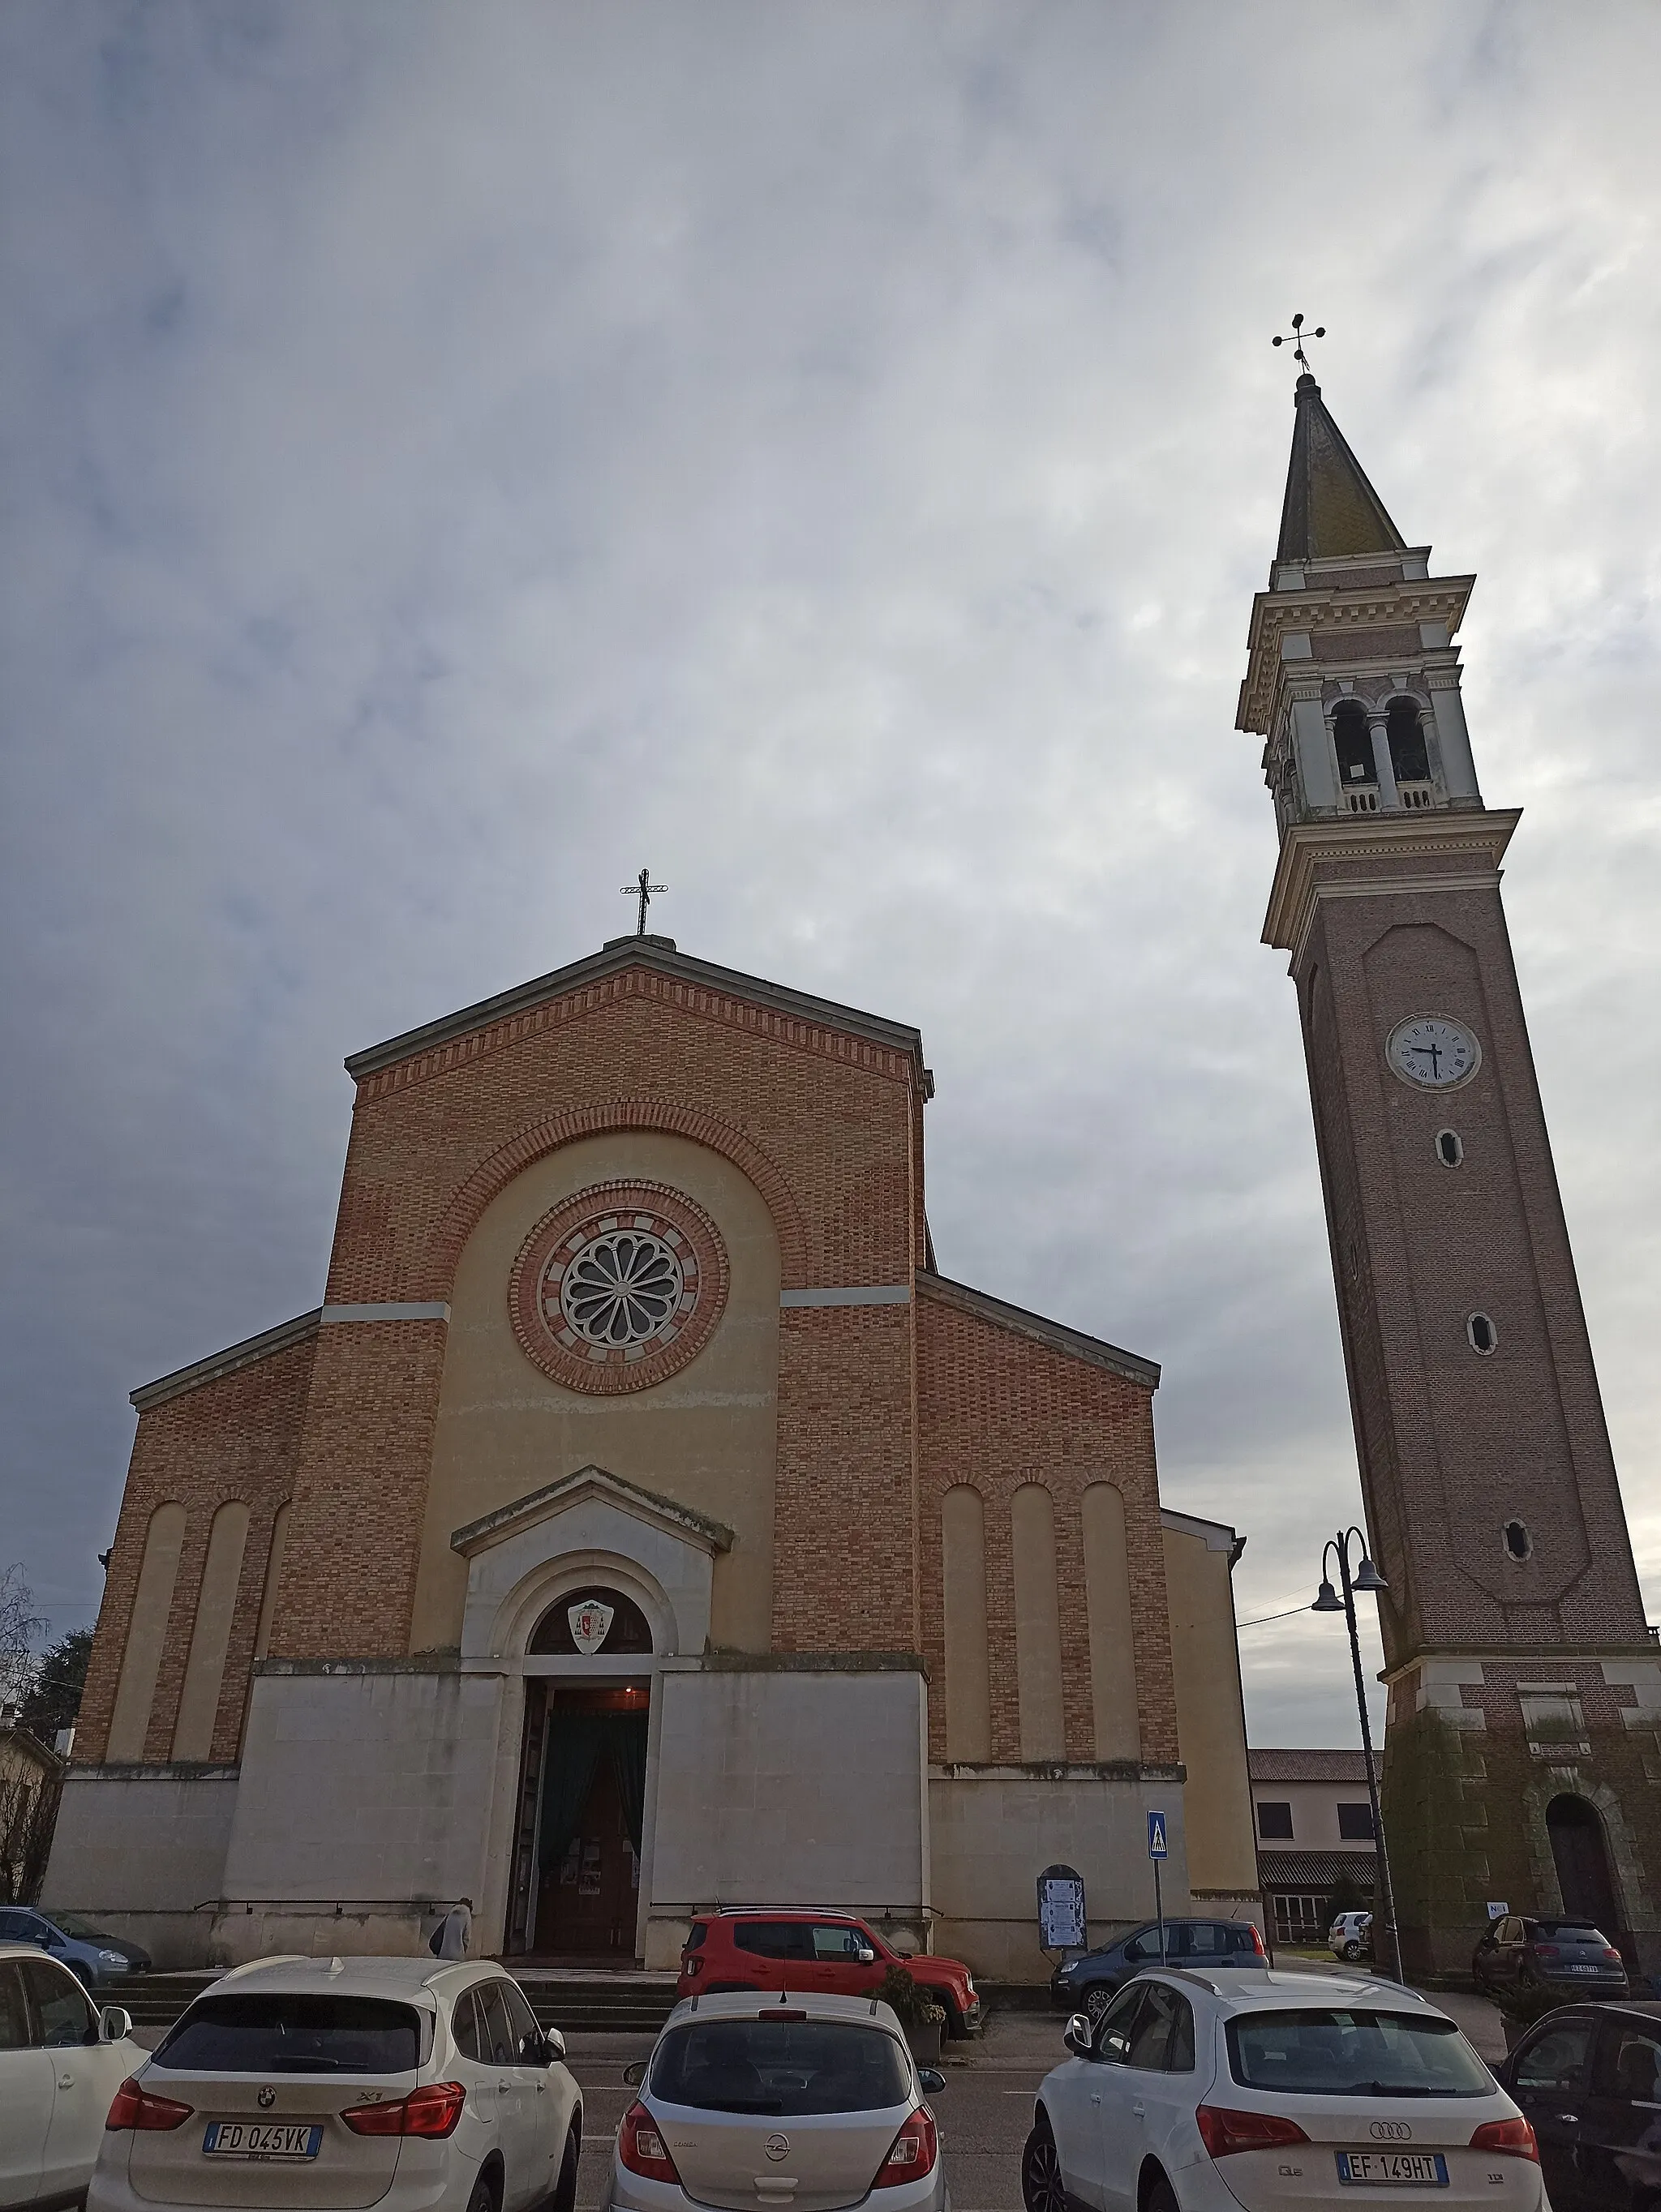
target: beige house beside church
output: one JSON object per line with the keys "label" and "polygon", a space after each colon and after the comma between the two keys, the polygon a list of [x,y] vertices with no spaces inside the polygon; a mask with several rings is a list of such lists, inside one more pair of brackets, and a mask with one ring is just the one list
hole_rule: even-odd
{"label": "beige house beside church", "polygon": [[1232,1598],[1233,1530],[1161,1509],[1147,1359],[953,1281],[938,1267],[924,1209],[924,1108],[934,1088],[915,1029],[697,960],[645,934],[350,1059],[357,1093],[333,1250],[321,1306],[135,1392],[139,1423],[45,1898],[141,1936],[161,1965],[297,1951],[413,1950],[453,1899],[471,1899],[484,1948],[517,1957],[672,1960],[691,1912],[721,1902],[844,1904],[992,1976],[1037,1976],[1035,1878],[1052,1861],[1077,1867],[1101,1931],[1151,1909],[1145,1814],[1168,1816],[1167,1910],[1258,1911]]}

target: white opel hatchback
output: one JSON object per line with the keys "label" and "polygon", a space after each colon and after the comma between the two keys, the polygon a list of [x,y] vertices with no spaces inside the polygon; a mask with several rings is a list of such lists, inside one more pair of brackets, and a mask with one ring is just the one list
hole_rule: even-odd
{"label": "white opel hatchback", "polygon": [[540,2028],[520,1988],[498,1966],[399,1958],[264,1960],[230,1972],[198,1998],[113,2098],[87,2212],[156,2212],[156,2207],[233,2208],[244,2212],[340,2212],[380,2204],[393,2212],[528,2212],[532,2206],[573,2212],[583,2116],[558,2032]]}
{"label": "white opel hatchback", "polygon": [[878,2001],[826,1995],[763,1996],[752,1991],[690,1999],[676,2006],[648,2061],[624,2072],[641,2092],[618,2129],[609,2191],[611,2212],[690,2212],[692,2207],[725,2208],[725,2212],[830,2212],[872,2200],[873,2212],[950,2212],[937,2129],[923,2095],[946,2087],[940,2073],[916,2066],[894,2012]]}
{"label": "white opel hatchback", "polygon": [[1542,2212],[1545,2201],[1533,2132],[1454,2023],[1413,1992],[1377,1982],[1267,1971],[1220,1976],[1165,1970],[1128,1984],[1094,2029],[1081,2014],[1068,2022],[1068,2059],[1043,2081],[1022,2162],[1026,2212],[1065,2212],[1081,2204],[1111,2212],[1281,2212],[1281,2208],[1423,2202],[1429,2207],[1485,2205],[1499,2212]]}
{"label": "white opel hatchback", "polygon": [[104,2137],[104,2118],[119,2084],[145,2054],[131,2038],[129,2016],[117,2007],[96,2012],[77,1978],[30,1944],[0,1945],[0,2208],[69,2204],[84,2193]]}

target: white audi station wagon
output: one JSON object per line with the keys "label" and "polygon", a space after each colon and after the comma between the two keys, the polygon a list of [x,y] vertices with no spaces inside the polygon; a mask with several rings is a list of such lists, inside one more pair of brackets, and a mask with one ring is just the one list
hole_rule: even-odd
{"label": "white audi station wagon", "polygon": [[1376,1981],[1262,1971],[1218,1975],[1163,1969],[1129,1983],[1096,2025],[1076,2014],[1065,2031],[1070,2057],[1042,2083],[1022,2163],[1023,2198],[1030,2212],[1279,2212],[1321,2205],[1419,2203],[1432,2208],[1487,2205],[1492,2212],[1542,2212],[1545,2200],[1533,2131],[1452,2021],[1412,1991]]}
{"label": "white audi station wagon", "polygon": [[353,2212],[380,2205],[394,2212],[529,2212],[532,2207],[573,2212],[583,2110],[558,2032],[540,2028],[520,1986],[495,1964],[439,1964],[428,1958],[271,1959],[233,1970],[198,1998],[113,2096],[86,2212],[157,2212],[157,2207],[224,2208],[231,2212]]}
{"label": "white audi station wagon", "polygon": [[640,2085],[639,2099],[625,2113],[617,2138],[609,2191],[610,2212],[695,2212],[710,2207],[740,2212],[830,2212],[869,2203],[871,2212],[951,2212],[936,2124],[924,2096],[945,2088],[943,2075],[916,2066],[894,2012],[875,1999],[747,1991],[685,2000],[674,2009],[647,2063],[627,2069],[624,2080]]}

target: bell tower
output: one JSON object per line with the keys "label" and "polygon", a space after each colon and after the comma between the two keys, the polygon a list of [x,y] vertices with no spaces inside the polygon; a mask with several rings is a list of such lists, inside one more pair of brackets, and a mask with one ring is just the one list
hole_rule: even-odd
{"label": "bell tower", "polygon": [[1463,709],[1456,636],[1475,579],[1431,574],[1428,547],[1407,544],[1338,429],[1307,367],[1298,379],[1290,466],[1270,586],[1255,597],[1237,725],[1259,736],[1281,842],[1263,941],[1287,952],[1299,1001],[1370,1548],[1390,1587],[1379,1600],[1389,1689],[1384,1814],[1409,1971],[1462,1970],[1496,1901],[1514,1911],[1587,1913],[1646,1972],[1661,1961],[1661,1652],[1646,1623],[1501,903],[1501,862],[1520,812],[1484,804]]}

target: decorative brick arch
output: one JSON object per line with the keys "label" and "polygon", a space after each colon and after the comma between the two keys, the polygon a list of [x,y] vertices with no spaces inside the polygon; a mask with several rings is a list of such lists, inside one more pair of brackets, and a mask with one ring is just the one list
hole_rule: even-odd
{"label": "decorative brick arch", "polygon": [[800,1287],[807,1282],[806,1233],[794,1195],[775,1163],[741,1133],[701,1110],[648,1100],[623,1100],[564,1113],[530,1125],[482,1162],[453,1194],[441,1217],[429,1247],[425,1278],[435,1293],[447,1296],[464,1246],[486,1207],[508,1184],[535,1161],[581,1138],[634,1129],[679,1135],[722,1155],[740,1170],[761,1193],[772,1218],[780,1244],[782,1287]]}

